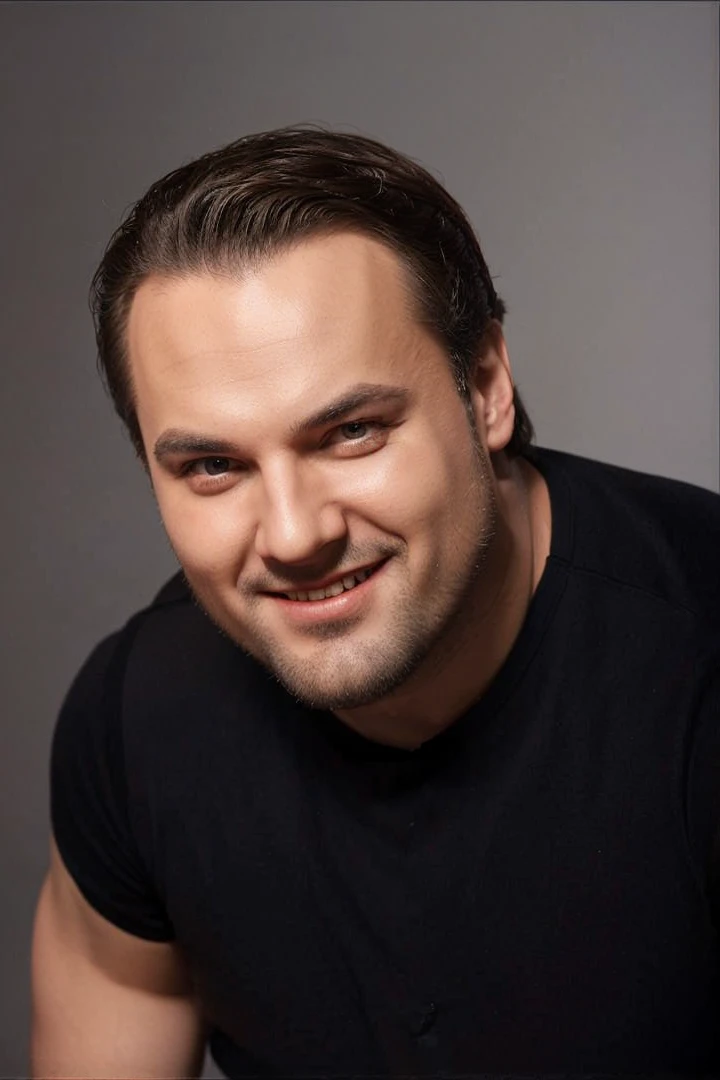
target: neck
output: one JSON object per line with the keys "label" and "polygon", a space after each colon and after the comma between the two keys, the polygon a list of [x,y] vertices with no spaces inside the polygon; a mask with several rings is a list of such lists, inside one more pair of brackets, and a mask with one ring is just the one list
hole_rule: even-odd
{"label": "neck", "polygon": [[523,624],[550,550],[550,508],[548,490],[541,475],[525,461],[508,462],[503,458],[495,466],[497,505],[497,528],[482,577],[456,621],[455,629],[440,640],[413,676],[383,700],[351,710],[339,710],[336,716],[362,736],[387,745],[414,749],[449,726],[482,696],[508,657]]}

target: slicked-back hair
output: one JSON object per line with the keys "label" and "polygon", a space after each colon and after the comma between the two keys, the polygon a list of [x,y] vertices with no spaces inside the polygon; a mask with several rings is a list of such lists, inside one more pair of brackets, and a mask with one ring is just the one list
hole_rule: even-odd
{"label": "slicked-back hair", "polygon": [[[420,321],[444,343],[459,393],[468,398],[470,381],[492,321],[503,322],[506,307],[496,291],[478,241],[462,208],[427,170],[393,149],[364,136],[307,127],[290,127],[247,136],[177,169],[156,182],[134,206],[111,238],[92,282],[90,300],[96,334],[99,367],[116,408],[142,461],[146,461],[126,347],[128,314],[137,289],[150,276],[182,277],[198,273],[236,274],[315,234],[354,231],[378,240],[395,253],[406,270]],[[506,451],[512,457],[528,447],[534,431],[519,396],[515,391],[515,427]]]}

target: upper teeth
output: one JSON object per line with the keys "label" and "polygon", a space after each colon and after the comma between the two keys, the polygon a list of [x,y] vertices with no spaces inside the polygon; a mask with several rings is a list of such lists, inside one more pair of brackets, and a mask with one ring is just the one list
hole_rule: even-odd
{"label": "upper teeth", "polygon": [[290,592],[285,594],[290,600],[307,601],[315,601],[339,595],[344,591],[352,589],[367,578],[371,572],[370,568],[349,574],[325,588],[306,591]]}

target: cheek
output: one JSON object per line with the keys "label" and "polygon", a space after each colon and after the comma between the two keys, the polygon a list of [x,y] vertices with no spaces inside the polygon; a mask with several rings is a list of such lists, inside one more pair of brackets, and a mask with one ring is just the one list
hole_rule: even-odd
{"label": "cheek", "polygon": [[441,512],[446,496],[448,474],[434,452],[420,452],[418,446],[408,442],[387,447],[373,455],[356,460],[333,464],[325,476],[325,488],[328,499],[344,510],[351,535],[367,526],[406,540],[434,521]]}
{"label": "cheek", "polygon": [[477,504],[477,491],[478,465],[468,432],[461,427],[448,437],[439,438],[437,432],[429,432],[429,437],[406,446],[388,468],[383,487],[383,498],[398,519],[420,524],[423,520],[432,525],[439,523],[449,514],[462,516],[466,509],[469,513]]}
{"label": "cheek", "polygon": [[185,492],[173,493],[156,491],[158,506],[169,541],[181,565],[190,575],[207,579],[225,578],[229,573],[235,576],[247,550],[247,538],[244,534],[242,517],[230,492],[208,497],[193,496]]}

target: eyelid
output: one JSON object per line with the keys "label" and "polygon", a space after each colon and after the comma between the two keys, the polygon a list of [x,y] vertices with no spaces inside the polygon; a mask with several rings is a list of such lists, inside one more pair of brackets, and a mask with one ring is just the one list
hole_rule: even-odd
{"label": "eyelid", "polygon": [[242,467],[241,463],[232,458],[227,455],[217,454],[212,455],[203,455],[181,463],[178,468],[178,473],[181,477],[196,476],[202,476],[203,474],[197,471],[199,466],[208,461],[228,461],[228,469],[214,477],[210,474],[204,474],[204,479],[208,480],[219,479],[231,472],[239,471]]}
{"label": "eyelid", "polygon": [[[370,433],[393,426],[386,422],[376,419],[370,419],[362,417],[346,419],[340,423],[333,426],[328,432],[324,441],[331,441],[333,437],[341,434],[344,429],[352,425],[364,426],[368,428]],[[347,441],[354,441],[361,442],[361,439]]]}
{"label": "eyelid", "polygon": [[[373,453],[385,446],[391,434],[391,430],[400,426],[402,421],[395,422],[375,419],[364,419],[359,418],[345,421],[334,428],[323,441],[322,447],[342,457],[347,456],[363,456]],[[362,436],[354,438],[343,436],[342,429],[351,424],[361,424],[368,429]]]}

